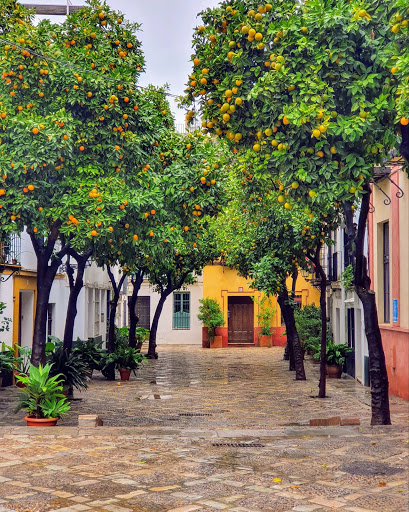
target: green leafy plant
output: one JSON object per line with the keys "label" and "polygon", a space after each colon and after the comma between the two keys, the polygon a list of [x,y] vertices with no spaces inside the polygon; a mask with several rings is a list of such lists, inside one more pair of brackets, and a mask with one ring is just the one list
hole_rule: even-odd
{"label": "green leafy plant", "polygon": [[103,355],[100,368],[104,376],[111,378],[114,369],[129,369],[135,371],[141,363],[146,361],[146,358],[136,349],[129,347],[122,347],[111,353],[105,352]]}
{"label": "green leafy plant", "polygon": [[115,355],[116,359],[115,363],[117,369],[123,368],[124,369],[129,369],[135,371],[141,362],[146,361],[145,357],[136,349],[129,347],[126,348],[121,348],[117,350]]}
{"label": "green leafy plant", "polygon": [[336,365],[343,366],[345,362],[346,358],[348,354],[353,352],[353,348],[349,347],[345,344],[341,344],[335,345],[332,340],[328,340],[327,347],[327,365]]}
{"label": "green leafy plant", "polygon": [[321,316],[320,308],[312,304],[302,307],[304,308],[295,308],[294,313],[297,329],[301,344],[304,349],[313,352],[317,344],[320,345],[321,331]]}
{"label": "green leafy plant", "polygon": [[127,327],[120,327],[122,328],[115,327],[114,334],[114,339],[115,347],[116,349],[128,347],[129,343],[129,328]]}
{"label": "green leafy plant", "polygon": [[4,376],[4,374],[12,371],[14,367],[16,360],[12,351],[8,350],[4,350],[0,351],[0,376]]}
{"label": "green leafy plant", "polygon": [[86,361],[84,361],[79,353],[74,351],[70,353],[64,349],[62,341],[55,337],[50,336],[49,338],[53,340],[53,348],[50,346],[48,347],[53,349],[47,353],[47,362],[52,365],[50,372],[50,376],[60,375],[65,389],[71,391],[74,387],[79,390],[83,389],[87,389],[87,382],[89,379],[89,367]]}
{"label": "green leafy plant", "polygon": [[350,263],[345,269],[341,277],[342,284],[346,291],[349,291],[354,289],[353,281],[354,277],[354,274],[353,267]]}
{"label": "green leafy plant", "polygon": [[73,353],[80,356],[80,357],[86,364],[90,371],[91,371],[100,367],[102,355],[101,343],[96,343],[91,339],[85,340],[81,340],[78,338],[75,348],[73,349]]}
{"label": "green leafy plant", "polygon": [[19,373],[23,373],[27,375],[30,364],[30,359],[32,351],[31,347],[29,347],[25,346],[25,347],[14,344],[14,346],[16,349],[18,353],[18,357],[16,359],[16,369]]}
{"label": "green leafy plant", "polygon": [[29,375],[19,375],[16,377],[25,387],[20,389],[19,402],[14,412],[25,409],[29,416],[37,418],[59,418],[68,412],[70,406],[65,397],[62,393],[63,389],[62,385],[64,381],[61,374],[51,376],[52,365],[47,363],[44,367],[41,365],[37,368],[31,364],[29,368]]}
{"label": "green leafy plant", "polygon": [[267,296],[263,296],[262,298],[257,300],[255,298],[254,301],[259,307],[259,313],[256,315],[258,319],[259,325],[261,328],[260,336],[264,335],[268,335],[272,334],[271,327],[271,322],[276,312],[276,311],[272,304],[272,298]]}
{"label": "green leafy plant", "polygon": [[207,298],[200,300],[198,319],[202,322],[205,327],[208,327],[208,341],[211,341],[215,336],[215,329],[220,326],[224,325],[223,313],[218,303],[215,299]]}
{"label": "green leafy plant", "polygon": [[137,327],[135,330],[135,334],[136,338],[137,346],[140,349],[142,347],[143,343],[147,341],[149,338],[150,331],[149,330],[142,327]]}

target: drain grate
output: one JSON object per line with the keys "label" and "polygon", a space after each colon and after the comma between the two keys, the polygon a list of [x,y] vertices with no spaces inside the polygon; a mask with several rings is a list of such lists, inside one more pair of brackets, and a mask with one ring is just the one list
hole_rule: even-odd
{"label": "drain grate", "polygon": [[251,448],[255,448],[253,447],[260,448],[265,447],[265,445],[257,443],[212,443],[212,446],[217,447],[232,447]]}
{"label": "drain grate", "polygon": [[211,416],[214,414],[210,413],[179,413],[179,416],[188,417],[204,417]]}
{"label": "drain grate", "polygon": [[374,476],[378,475],[387,476],[406,471],[402,468],[394,467],[386,463],[366,462],[353,462],[342,465],[337,469],[339,470],[353,475],[366,476]]}

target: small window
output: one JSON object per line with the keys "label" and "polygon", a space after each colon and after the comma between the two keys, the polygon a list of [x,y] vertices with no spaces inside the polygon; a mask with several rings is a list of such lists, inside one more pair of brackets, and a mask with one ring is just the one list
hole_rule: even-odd
{"label": "small window", "polygon": [[190,330],[190,292],[178,292],[173,294],[173,329],[179,329]]}

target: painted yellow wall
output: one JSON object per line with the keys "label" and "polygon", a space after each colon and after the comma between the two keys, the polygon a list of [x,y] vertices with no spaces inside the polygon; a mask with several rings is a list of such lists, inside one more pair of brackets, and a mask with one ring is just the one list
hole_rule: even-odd
{"label": "painted yellow wall", "polygon": [[[18,343],[19,316],[20,308],[20,291],[26,290],[30,290],[34,291],[34,306],[36,302],[37,285],[36,284],[36,277],[35,273],[25,272],[27,271],[21,271],[18,275],[13,277],[13,334],[13,345]],[[33,309],[33,327],[34,325],[34,320],[35,312]]]}
{"label": "painted yellow wall", "polygon": [[[228,296],[236,296],[245,295],[254,297],[256,301],[261,299],[263,294],[257,290],[252,289],[249,285],[247,280],[239,275],[236,270],[228,268],[219,264],[205,266],[203,273],[203,297],[216,299],[221,307],[223,312],[226,327],[227,325]],[[297,280],[296,295],[302,295],[302,306],[314,303],[319,307],[319,291],[313,287],[300,275]],[[281,326],[281,313],[275,297],[273,297],[272,302],[276,311],[272,323],[272,327],[277,327]],[[257,315],[259,312],[257,305],[254,309],[254,326],[259,326]],[[286,284],[291,288],[291,278]]]}

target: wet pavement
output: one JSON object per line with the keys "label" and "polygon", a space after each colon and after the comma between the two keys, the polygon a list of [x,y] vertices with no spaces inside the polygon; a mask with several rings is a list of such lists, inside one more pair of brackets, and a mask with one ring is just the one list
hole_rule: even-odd
{"label": "wet pavement", "polygon": [[[141,367],[128,383],[106,382],[98,373],[93,379],[87,392],[76,394],[70,413],[53,430],[23,427],[22,413],[12,414],[18,389],[5,387],[0,394],[0,512],[17,511],[160,512],[164,511],[181,512],[228,510],[234,512],[307,512],[335,510],[353,512],[408,512],[409,403],[400,399],[391,397],[392,426],[370,427],[369,391],[350,378],[328,381],[328,399],[317,400],[318,367],[306,361],[307,382],[296,382],[282,359],[282,349],[277,347],[269,349],[251,348],[205,350],[192,346],[165,346],[160,348],[158,360]],[[333,417],[361,421],[360,426],[309,427],[309,419]],[[78,428],[78,414],[100,414],[105,426],[97,428]]]}

